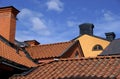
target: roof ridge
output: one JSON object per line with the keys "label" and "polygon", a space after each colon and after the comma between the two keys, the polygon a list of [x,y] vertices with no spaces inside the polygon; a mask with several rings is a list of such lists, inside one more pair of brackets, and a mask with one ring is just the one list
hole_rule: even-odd
{"label": "roof ridge", "polygon": [[40,44],[43,45],[52,45],[61,44],[73,42],[74,41],[66,41],[64,42],[60,42],[47,44]]}
{"label": "roof ridge", "polygon": [[70,45],[69,46],[66,50],[62,52],[59,56],[60,57],[66,53],[72,46],[79,42],[77,39],[76,41],[75,41]]}
{"label": "roof ridge", "polygon": [[[43,65],[49,64],[53,62],[66,61],[71,61],[80,60],[84,60],[97,59],[109,59],[116,58],[120,58],[120,55],[116,55],[112,56],[103,56],[91,57],[87,57],[75,58],[62,58],[58,59],[60,58],[57,59],[44,64]],[[40,65],[40,64],[39,63],[39,65]]]}
{"label": "roof ridge", "polygon": [[[87,35],[98,38],[103,40],[108,41],[108,40],[103,37],[98,36],[94,35],[84,34],[85,35]],[[84,35],[82,35],[78,35],[78,36],[71,40],[72,41],[82,36]]]}
{"label": "roof ridge", "polygon": [[74,42],[74,40],[70,40],[72,41],[60,42],[47,44],[43,44],[32,46],[29,47],[36,47],[39,46],[37,47],[42,46],[47,46],[60,44],[69,43]]}
{"label": "roof ridge", "polygon": [[64,61],[65,60],[82,60],[95,59],[106,59],[111,58],[109,59],[114,58],[120,58],[120,55],[115,55],[111,56],[103,56],[91,57],[87,57],[75,58],[62,59],[59,59]]}

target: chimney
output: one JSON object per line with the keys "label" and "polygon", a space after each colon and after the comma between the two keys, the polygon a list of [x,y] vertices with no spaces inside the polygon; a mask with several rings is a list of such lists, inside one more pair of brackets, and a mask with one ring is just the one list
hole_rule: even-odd
{"label": "chimney", "polygon": [[14,43],[15,38],[16,26],[16,17],[19,12],[17,9],[12,6],[7,6],[9,7],[1,7],[0,10],[0,35],[1,35],[9,41],[13,43]]}
{"label": "chimney", "polygon": [[116,36],[114,32],[107,32],[109,33],[105,33],[107,41],[108,40],[109,41],[113,41],[114,40]]}
{"label": "chimney", "polygon": [[35,46],[40,44],[38,41],[34,40],[28,40],[23,42],[27,43],[29,46]]}
{"label": "chimney", "polygon": [[94,25],[90,23],[84,23],[80,25],[79,24],[80,34],[81,35],[88,34],[89,35],[93,35],[93,31]]}

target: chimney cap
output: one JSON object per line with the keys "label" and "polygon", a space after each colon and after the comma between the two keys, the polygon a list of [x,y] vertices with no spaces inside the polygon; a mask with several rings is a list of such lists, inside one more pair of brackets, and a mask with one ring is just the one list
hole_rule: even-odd
{"label": "chimney cap", "polygon": [[[21,11],[17,10],[14,6],[8,6],[4,7],[0,7],[0,12],[4,11],[11,11],[15,13],[16,15]],[[6,9],[7,9],[8,10],[6,10]]]}
{"label": "chimney cap", "polygon": [[[0,9],[11,8],[16,9],[17,10],[14,6],[7,6],[5,7],[0,7]],[[18,11],[19,11],[20,10],[18,10]]]}
{"label": "chimney cap", "polygon": [[115,33],[113,32],[109,32],[105,33],[105,35],[115,35]]}
{"label": "chimney cap", "polygon": [[117,35],[113,32],[107,32],[109,33],[105,33],[106,37],[107,40],[110,41],[114,40],[116,36]]}
{"label": "chimney cap", "polygon": [[82,23],[84,24],[80,24],[79,27],[86,27],[84,26],[89,27],[95,28],[93,27],[95,26],[91,23]]}

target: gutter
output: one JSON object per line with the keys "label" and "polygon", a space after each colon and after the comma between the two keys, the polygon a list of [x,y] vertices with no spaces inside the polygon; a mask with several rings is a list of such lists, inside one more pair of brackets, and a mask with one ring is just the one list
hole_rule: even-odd
{"label": "gutter", "polygon": [[21,68],[11,64],[3,61],[2,64],[7,65],[11,67],[15,68],[19,70],[29,70],[26,68]]}
{"label": "gutter", "polygon": [[2,57],[0,57],[0,63],[4,64],[5,65],[9,66],[13,68],[15,68],[19,70],[28,70],[29,68],[20,64],[13,62]]}

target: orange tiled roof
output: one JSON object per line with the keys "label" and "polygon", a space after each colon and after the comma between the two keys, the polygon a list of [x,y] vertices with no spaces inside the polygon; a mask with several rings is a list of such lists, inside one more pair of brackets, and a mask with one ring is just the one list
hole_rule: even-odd
{"label": "orange tiled roof", "polygon": [[29,67],[33,67],[37,66],[37,65],[25,56],[22,55],[23,52],[21,51],[18,52],[21,54],[17,54],[16,51],[16,50],[9,46],[4,43],[5,42],[0,41],[0,57],[2,57],[14,62],[18,64],[19,64]]}
{"label": "orange tiled roof", "polygon": [[110,56],[106,56],[106,57],[87,58],[75,59],[70,59],[60,60],[52,62],[42,65],[39,66],[39,67],[28,74],[24,76],[25,75],[15,75],[10,78],[11,79],[120,79],[120,56],[117,57],[113,56],[115,57]]}
{"label": "orange tiled roof", "polygon": [[26,49],[32,58],[35,59],[49,58],[58,57],[63,53],[64,53],[66,49],[70,47],[75,41],[68,41],[70,42],[65,42],[50,44],[40,45],[27,47]]}

